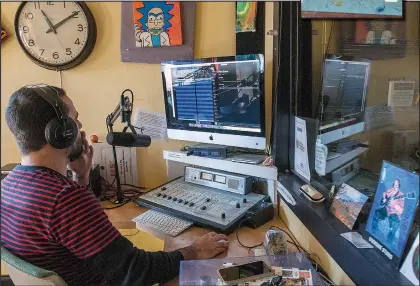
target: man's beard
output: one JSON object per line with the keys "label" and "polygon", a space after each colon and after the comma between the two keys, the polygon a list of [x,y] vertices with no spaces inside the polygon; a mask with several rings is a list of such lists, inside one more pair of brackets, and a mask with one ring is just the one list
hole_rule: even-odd
{"label": "man's beard", "polygon": [[83,142],[82,137],[78,136],[77,138],[70,148],[70,150],[68,156],[68,157],[71,163],[72,162],[80,158],[82,155],[84,151],[84,146]]}

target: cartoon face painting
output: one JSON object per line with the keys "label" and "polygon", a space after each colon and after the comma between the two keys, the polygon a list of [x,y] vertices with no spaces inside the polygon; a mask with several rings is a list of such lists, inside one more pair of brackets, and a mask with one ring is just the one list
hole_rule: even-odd
{"label": "cartoon face painting", "polygon": [[165,46],[180,45],[180,43],[172,44],[172,38],[180,38],[182,41],[180,25],[181,25],[180,18],[179,3],[175,2],[166,2],[160,1],[158,2],[133,2],[134,22],[136,45],[138,47],[158,47]]}

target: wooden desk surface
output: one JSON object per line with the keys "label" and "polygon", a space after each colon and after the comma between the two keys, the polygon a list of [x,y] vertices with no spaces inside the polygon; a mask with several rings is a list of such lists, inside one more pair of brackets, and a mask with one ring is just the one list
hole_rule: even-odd
{"label": "wooden desk surface", "polygon": [[[164,251],[170,251],[191,245],[199,237],[211,231],[211,230],[194,226],[175,237],[172,237],[148,228],[142,228],[141,230],[154,235],[164,241]],[[133,203],[129,203],[119,208],[107,210],[105,210],[110,220],[116,228],[122,229],[123,228],[136,228],[136,224],[131,221],[133,218],[146,211],[146,208],[140,207]],[[274,219],[257,229],[242,227],[239,231],[239,236],[241,243],[247,246],[254,246],[262,242],[263,242],[265,232],[272,226],[285,227],[279,217],[275,217]],[[235,233],[231,233],[228,237],[230,243],[228,251],[217,256],[216,258],[235,257],[242,257],[250,255],[248,249],[244,248],[239,244]],[[178,280],[177,278],[167,284],[170,285],[177,285]],[[290,251],[295,251],[296,249],[289,244]],[[113,206],[106,204],[106,207]]]}

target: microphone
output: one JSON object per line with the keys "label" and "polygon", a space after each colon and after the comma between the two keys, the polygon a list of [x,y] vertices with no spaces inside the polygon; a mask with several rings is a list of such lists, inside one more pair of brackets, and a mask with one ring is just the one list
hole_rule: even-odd
{"label": "microphone", "polygon": [[147,135],[129,133],[127,132],[109,132],[107,135],[106,140],[108,144],[113,146],[130,147],[146,147],[150,146],[151,142],[151,137]]}

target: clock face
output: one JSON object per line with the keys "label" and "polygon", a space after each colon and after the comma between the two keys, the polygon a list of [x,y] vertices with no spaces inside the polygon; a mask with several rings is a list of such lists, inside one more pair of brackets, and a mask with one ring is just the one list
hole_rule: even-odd
{"label": "clock face", "polygon": [[90,53],[96,40],[96,27],[92,16],[86,5],[82,2],[23,2],[19,8],[15,20],[15,28],[18,39],[21,46],[27,55],[35,62],[44,67],[57,70],[70,68],[82,62]]}

